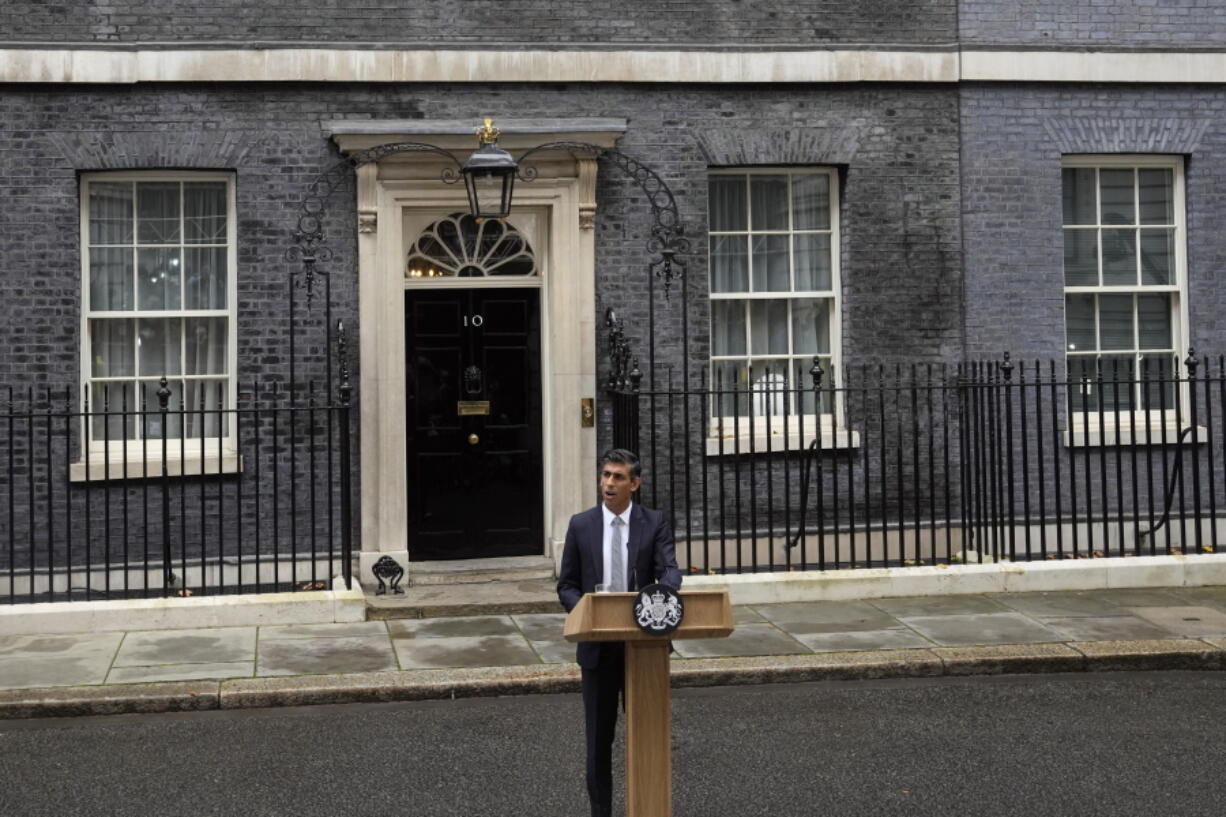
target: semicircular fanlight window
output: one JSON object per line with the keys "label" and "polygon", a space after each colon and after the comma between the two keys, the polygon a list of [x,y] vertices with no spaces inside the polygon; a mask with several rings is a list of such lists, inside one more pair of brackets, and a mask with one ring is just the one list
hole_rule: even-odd
{"label": "semicircular fanlight window", "polygon": [[406,277],[414,279],[449,277],[530,276],[538,274],[535,254],[523,235],[506,221],[489,219],[479,220],[466,213],[455,213],[430,224],[419,236],[408,253]]}

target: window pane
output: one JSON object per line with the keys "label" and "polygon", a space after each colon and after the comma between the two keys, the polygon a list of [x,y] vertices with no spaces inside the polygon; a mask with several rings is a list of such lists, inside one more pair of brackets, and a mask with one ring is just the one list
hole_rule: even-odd
{"label": "window pane", "polygon": [[816,175],[792,175],[793,228],[798,230],[817,229],[830,229],[829,194],[830,177],[824,174]]}
{"label": "window pane", "polygon": [[829,354],[831,350],[830,344],[829,311],[831,300],[827,299],[805,300],[791,301],[793,324],[793,354]]}
{"label": "window pane", "polygon": [[753,261],[753,289],[757,292],[785,292],[790,289],[789,272],[789,235],[761,235],[752,237],[754,250]]}
{"label": "window pane", "polygon": [[831,289],[832,284],[830,236],[826,234],[801,234],[794,236],[795,286],[797,291],[818,291]]}
{"label": "window pane", "polygon": [[[1141,356],[1140,371],[1143,382],[1141,390],[1142,396],[1142,408],[1149,410],[1165,410],[1174,408],[1174,378],[1179,372],[1171,354],[1153,354]],[[1173,442],[1176,435],[1172,434],[1167,438],[1169,442]],[[1158,430],[1151,428],[1157,437]]]}
{"label": "window pane", "polygon": [[1139,196],[1140,224],[1174,224],[1173,187],[1173,171],[1169,169],[1139,169]]}
{"label": "window pane", "polygon": [[1067,346],[1068,351],[1090,351],[1097,349],[1096,342],[1094,304],[1094,296],[1090,294],[1072,294],[1066,296]]}
{"label": "window pane", "polygon": [[[1132,405],[1130,380],[1134,357],[1130,355],[1103,355],[1098,362],[1102,378],[1101,391],[1101,398],[1105,410],[1111,411],[1132,409]],[[1110,431],[1107,440],[1112,439]]]}
{"label": "window pane", "polygon": [[1141,262],[1142,285],[1163,285],[1175,283],[1172,271],[1172,260],[1174,256],[1174,229],[1168,230],[1142,230],[1140,236]]}
{"label": "window pane", "polygon": [[176,248],[138,249],[138,298],[139,308],[143,310],[176,310],[181,308],[180,295],[180,250]]}
{"label": "window pane", "polygon": [[1100,348],[1104,350],[1119,349],[1134,349],[1133,296],[1129,294],[1105,294],[1099,296],[1099,316]]}
{"label": "window pane", "polygon": [[134,375],[135,353],[133,334],[133,321],[128,319],[114,320],[115,319],[102,320],[94,319],[90,321],[91,334],[92,376],[97,377],[121,377]]}
{"label": "window pane", "polygon": [[176,182],[145,182],[137,184],[138,241],[144,244],[158,244],[177,243],[180,239],[179,225],[180,221],[179,203],[180,185]]}
{"label": "window pane", "polygon": [[225,309],[227,304],[226,292],[227,288],[227,249],[220,248],[188,248],[184,249],[185,273],[185,309]]}
{"label": "window pane", "polygon": [[751,346],[751,355],[779,354],[788,354],[787,300],[756,300],[750,302]]}
{"label": "window pane", "polygon": [[[805,415],[814,415],[818,397],[813,388],[814,380],[812,373],[814,364],[811,359],[794,361],[792,388],[799,389],[799,407],[793,406],[792,411],[798,410]],[[834,376],[831,357],[820,357],[820,365],[822,369],[820,399],[820,414],[833,414],[832,394],[829,388]],[[804,432],[807,439],[815,430],[812,425],[806,425]]]}
{"label": "window pane", "polygon": [[102,182],[89,184],[89,240],[91,245],[106,244],[130,244],[133,239],[133,187],[131,183],[111,183]]}
{"label": "window pane", "polygon": [[748,292],[748,273],[747,236],[711,236],[711,288],[713,292]]}
{"label": "window pane", "polygon": [[1066,286],[1098,286],[1098,263],[1097,230],[1064,230],[1064,269]]}
{"label": "window pane", "polygon": [[1138,294],[1137,300],[1139,327],[1139,344],[1141,349],[1173,349],[1172,339],[1171,300],[1169,294]]}
{"label": "window pane", "polygon": [[91,420],[91,438],[100,440],[104,438],[118,440],[135,438],[136,418],[139,407],[135,400],[135,382],[123,382],[91,383],[89,409]]}
{"label": "window pane", "polygon": [[181,373],[181,321],[177,318],[172,319],[139,319],[138,324],[138,348],[139,376],[146,376],[176,375]]}
{"label": "window pane", "polygon": [[1096,171],[1092,168],[1064,168],[1063,173],[1063,221],[1064,225],[1092,224],[1096,223]]}
{"label": "window pane", "polygon": [[788,230],[788,187],[786,175],[756,175],[751,178],[752,230]]}
{"label": "window pane", "polygon": [[709,185],[710,231],[743,231],[748,230],[746,178],[733,176],[711,176]]}
{"label": "window pane", "polygon": [[1103,285],[1133,285],[1137,284],[1136,229],[1102,229]]}
{"label": "window pane", "polygon": [[712,354],[717,355],[746,355],[746,303],[742,301],[717,300],[712,302]]}
{"label": "window pane", "polygon": [[184,320],[185,328],[186,375],[215,374],[227,374],[227,318],[189,318]]}
{"label": "window pane", "polygon": [[188,380],[185,385],[185,396],[187,413],[185,420],[185,430],[187,438],[216,438],[219,434],[224,437],[228,432],[228,415],[219,410],[226,408],[226,381],[204,381]]}
{"label": "window pane", "polygon": [[[141,383],[145,412],[143,428],[143,436],[148,439],[160,439],[163,435],[163,425],[158,396],[160,383],[146,381]],[[167,405],[167,414],[165,420],[165,436],[177,439],[181,433],[181,417],[183,386],[180,380],[170,380],[167,385],[171,393]],[[151,452],[160,456],[160,452],[156,451]]]}
{"label": "window pane", "polygon": [[1134,171],[1130,169],[1100,169],[1101,199],[1101,223],[1105,225],[1128,225],[1136,223],[1134,187]]}
{"label": "window pane", "polygon": [[1070,408],[1075,411],[1097,410],[1097,390],[1095,381],[1097,377],[1097,358],[1092,356],[1068,356],[1068,391],[1070,399]]}
{"label": "window pane", "polygon": [[133,251],[129,248],[92,248],[89,252],[90,278],[90,310],[107,311],[129,310],[133,309]]}
{"label": "window pane", "polygon": [[[787,372],[787,361],[759,361],[752,363],[750,372],[753,412],[755,417],[782,417],[787,396],[786,388]],[[757,425],[754,431],[765,431],[765,425]]]}
{"label": "window pane", "polygon": [[227,185],[223,182],[201,182],[197,183],[185,183],[183,187],[185,243],[225,243],[227,237],[226,196]]}
{"label": "window pane", "polygon": [[[747,414],[750,397],[745,392],[748,382],[748,370],[745,362],[722,361],[713,363],[712,382],[716,415],[727,417]],[[729,426],[723,429],[723,435],[731,435],[737,430]]]}

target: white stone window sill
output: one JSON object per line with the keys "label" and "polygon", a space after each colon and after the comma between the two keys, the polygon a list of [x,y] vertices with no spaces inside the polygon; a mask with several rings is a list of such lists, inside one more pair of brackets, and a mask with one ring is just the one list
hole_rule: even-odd
{"label": "white stone window sill", "polygon": [[[722,433],[714,426],[705,442],[707,457],[752,454],[761,454],[804,450],[817,438],[810,423],[804,430],[803,438],[799,428],[771,428],[769,435],[765,428],[755,428],[752,436],[747,432],[746,423],[742,421],[739,434],[728,430]],[[839,450],[860,448],[860,432],[824,426],[821,430],[820,450]]]}
{"label": "white stone window sill", "polygon": [[1183,441],[1179,443],[1180,434],[1191,427],[1170,422],[1151,423],[1148,431],[1142,422],[1134,427],[1125,422],[1118,428],[1113,424],[1107,424],[1102,429],[1096,424],[1090,426],[1074,423],[1071,432],[1067,430],[1062,434],[1065,447],[1074,448],[1084,447],[1147,446],[1176,445],[1206,444],[1210,441],[1207,428],[1199,425],[1193,430],[1189,430]]}
{"label": "white stone window sill", "polygon": [[[128,450],[126,464],[123,449],[109,451],[109,458],[104,451],[91,452],[87,463],[84,458],[69,465],[69,482],[89,482],[94,481],[156,479],[163,477],[163,463],[159,446],[159,451],[149,450],[147,455],[138,448]],[[166,477],[192,477],[234,474],[242,472],[242,458],[235,450],[223,449],[219,459],[218,452],[214,449],[203,451],[186,451],[181,458],[176,451],[165,459]]]}

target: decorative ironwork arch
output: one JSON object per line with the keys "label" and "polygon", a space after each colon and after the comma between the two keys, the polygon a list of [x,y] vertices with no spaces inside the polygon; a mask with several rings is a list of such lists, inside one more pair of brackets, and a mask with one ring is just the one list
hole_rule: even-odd
{"label": "decorative ironwork arch", "polygon": [[[652,212],[653,222],[646,243],[647,250],[654,256],[648,264],[649,274],[662,280],[666,301],[673,281],[685,280],[686,261],[691,245],[680,219],[674,194],[659,174],[647,165],[615,148],[608,148],[585,142],[553,141],[531,148],[521,156],[518,177],[525,182],[531,182],[539,176],[536,168],[523,162],[532,155],[551,150],[565,150],[607,160],[635,183],[647,197]],[[313,295],[316,276],[328,276],[329,272],[319,268],[333,258],[323,227],[327,205],[336,192],[353,178],[353,172],[362,166],[402,153],[431,153],[442,156],[451,163],[440,172],[443,183],[454,184],[460,180],[461,160],[449,151],[427,143],[409,142],[394,142],[355,152],[320,174],[309,186],[301,204],[297,226],[293,234],[294,244],[286,250],[285,259],[291,263],[301,263],[302,285],[306,289],[308,305]]]}

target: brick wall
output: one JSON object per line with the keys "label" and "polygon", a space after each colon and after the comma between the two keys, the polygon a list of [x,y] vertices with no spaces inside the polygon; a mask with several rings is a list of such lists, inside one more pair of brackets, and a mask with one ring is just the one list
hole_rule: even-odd
{"label": "brick wall", "polygon": [[1220,89],[1099,86],[1058,87],[981,85],[961,89],[962,160],[968,354],[995,358],[1008,349],[1017,357],[1062,357],[1064,334],[1063,249],[1061,202],[1061,155],[1081,153],[1152,153],[1186,155],[1190,339],[1197,349],[1215,354],[1226,351],[1226,333],[1221,317],[1226,300],[1218,275],[1226,261],[1226,237],[1218,227],[1226,200],[1221,191],[1226,183],[1226,93]]}
{"label": "brick wall", "polygon": [[961,41],[966,45],[1024,44],[1030,46],[1122,46],[1167,48],[1190,47],[1220,47],[1226,43],[1226,6],[1218,0],[1128,0],[1124,2],[1097,0],[962,0],[959,4],[959,25]]}
{"label": "brick wall", "polygon": [[[631,121],[622,148],[657,169],[673,189],[694,244],[685,291],[676,284],[667,303],[657,287],[656,362],[677,368],[683,359],[681,309],[688,308],[691,368],[696,379],[707,354],[705,211],[707,168],[751,163],[837,165],[843,174],[844,351],[849,361],[946,360],[960,347],[957,116],[954,89],[934,86],[713,87],[551,86],[274,87],[230,85],[217,87],[190,86],[8,89],[0,98],[0,110],[8,126],[0,138],[0,226],[0,319],[9,327],[0,357],[0,382],[68,385],[78,382],[80,277],[78,172],[94,170],[161,167],[224,167],[237,173],[240,390],[253,380],[285,379],[288,367],[287,275],[294,268],[284,258],[305,186],[340,157],[320,131],[320,120],[379,118],[463,118],[478,109],[499,117],[619,116]],[[640,190],[611,167],[602,167],[597,224],[597,315],[610,305],[619,308],[638,352],[646,361],[649,209]],[[336,196],[325,223],[333,250],[334,316],[354,321],[355,309],[353,193],[347,188]],[[319,300],[309,314],[299,299],[298,374],[322,379],[322,310]],[[84,489],[56,494],[80,504]],[[187,507],[208,510],[188,497]]]}
{"label": "brick wall", "polygon": [[690,44],[951,43],[956,23],[955,0],[914,0],[903,5],[889,0],[761,0],[681,1],[627,0],[618,4],[532,0],[460,0],[406,3],[387,0],[308,0],[304,2],[232,0],[172,0],[168,2],[7,0],[0,12],[0,40],[99,43],[214,40],[353,43],[358,42],[442,44],[453,47],[490,42],[561,45],[594,43],[649,44]]}

